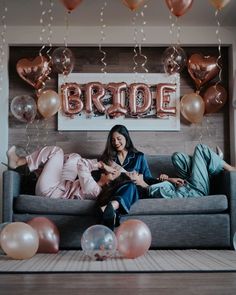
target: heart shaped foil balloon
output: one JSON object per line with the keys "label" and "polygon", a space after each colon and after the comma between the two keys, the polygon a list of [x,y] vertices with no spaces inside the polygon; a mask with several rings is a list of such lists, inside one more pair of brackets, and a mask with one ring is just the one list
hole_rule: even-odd
{"label": "heart shaped foil balloon", "polygon": [[47,76],[51,73],[51,68],[48,61],[46,57],[40,56],[35,57],[37,58],[31,59],[26,58],[20,59],[17,63],[16,68],[17,72],[21,78],[36,89],[42,89],[45,85],[45,81],[50,78]]}
{"label": "heart shaped foil balloon", "polygon": [[189,58],[188,63],[188,71],[195,83],[197,88],[198,89],[207,82],[213,79],[219,72],[219,67],[217,63],[217,58],[212,56],[204,56],[200,54],[194,54]]}

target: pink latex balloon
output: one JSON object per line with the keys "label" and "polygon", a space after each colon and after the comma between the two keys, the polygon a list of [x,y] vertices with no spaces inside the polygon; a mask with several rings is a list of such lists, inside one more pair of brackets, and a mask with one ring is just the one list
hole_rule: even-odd
{"label": "pink latex balloon", "polygon": [[49,219],[45,217],[36,217],[27,222],[33,229],[35,229],[38,234],[39,238],[39,247],[37,252],[40,253],[57,253],[59,250],[59,242],[60,238],[59,231],[56,225]]}
{"label": "pink latex balloon", "polygon": [[140,220],[132,219],[124,222],[119,226],[116,232],[117,241],[118,243],[118,249],[121,254],[126,258],[136,258],[140,256],[141,256],[147,252],[151,244],[151,234],[150,230],[146,224]]}
{"label": "pink latex balloon", "polygon": [[38,249],[39,243],[39,238],[37,232],[29,225],[25,223],[21,222],[14,222],[5,226],[1,232],[0,239],[0,243],[3,250],[8,256],[14,259],[28,259],[34,256]]}
{"label": "pink latex balloon", "polygon": [[61,106],[61,99],[60,97],[55,91],[51,90],[45,90],[41,92],[40,92],[37,103],[38,109],[41,114],[44,118],[49,118],[56,114],[60,108]]}
{"label": "pink latex balloon", "polygon": [[197,93],[190,93],[183,96],[180,103],[180,107],[181,113],[185,119],[192,123],[198,123],[202,122],[205,110],[205,105],[203,100],[201,96]]}

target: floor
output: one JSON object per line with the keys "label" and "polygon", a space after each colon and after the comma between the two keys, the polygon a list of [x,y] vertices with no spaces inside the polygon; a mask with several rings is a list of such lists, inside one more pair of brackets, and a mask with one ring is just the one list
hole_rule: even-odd
{"label": "floor", "polygon": [[216,273],[129,273],[114,274],[110,273],[103,274],[97,273],[66,273],[54,274],[50,273],[38,274],[0,274],[0,295],[7,295],[27,294],[36,295],[46,294],[51,295],[55,294],[60,295],[70,294],[83,295],[96,295],[101,294],[106,295],[110,294],[114,295],[143,294],[141,295],[152,294],[191,295],[191,294],[200,295],[236,295],[236,272],[228,272],[221,273]]}

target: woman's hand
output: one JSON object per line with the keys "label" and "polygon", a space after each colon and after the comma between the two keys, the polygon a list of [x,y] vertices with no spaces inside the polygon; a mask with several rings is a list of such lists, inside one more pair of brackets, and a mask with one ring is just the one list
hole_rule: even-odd
{"label": "woman's hand", "polygon": [[169,176],[166,174],[161,174],[159,177],[160,182],[161,181],[165,181],[169,179]]}
{"label": "woman's hand", "polygon": [[134,171],[132,172],[128,172],[126,173],[129,177],[135,184],[143,187],[147,187],[149,185],[144,181],[143,176],[143,174],[139,174],[138,172]]}
{"label": "woman's hand", "polygon": [[101,161],[97,163],[99,164],[98,167],[98,168],[103,169],[107,172],[112,174],[116,174],[118,170],[115,168],[106,164]]}
{"label": "woman's hand", "polygon": [[180,178],[168,178],[168,181],[174,184],[175,186],[180,187],[184,185],[185,184],[185,180]]}

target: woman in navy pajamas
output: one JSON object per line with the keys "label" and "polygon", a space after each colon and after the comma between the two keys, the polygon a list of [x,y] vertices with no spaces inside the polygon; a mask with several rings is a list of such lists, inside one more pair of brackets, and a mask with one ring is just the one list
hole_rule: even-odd
{"label": "woman in navy pajamas", "polygon": [[[111,228],[114,228],[114,222],[115,218],[120,212],[124,213],[128,213],[132,204],[136,202],[141,197],[142,186],[139,178],[139,183],[137,186],[135,182],[138,175],[143,175],[143,181],[147,184],[152,184],[158,182],[157,180],[152,177],[145,155],[135,148],[126,127],[122,125],[115,125],[109,132],[105,149],[100,159],[105,163],[112,166],[125,173],[123,174],[124,178],[124,182],[118,182],[115,190],[114,187],[114,182],[112,188],[108,187],[107,192],[103,190],[100,200],[101,208],[103,212],[103,223]],[[111,191],[113,193],[112,200],[110,193]]]}

